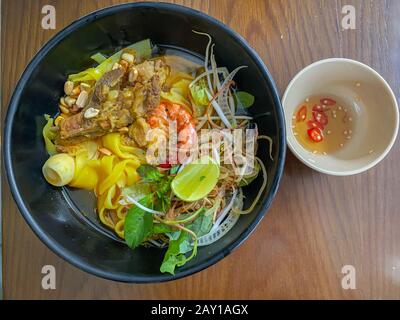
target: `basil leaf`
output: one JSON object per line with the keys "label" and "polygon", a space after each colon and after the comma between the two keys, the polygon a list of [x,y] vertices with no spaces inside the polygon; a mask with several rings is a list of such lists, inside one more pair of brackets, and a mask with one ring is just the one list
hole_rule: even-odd
{"label": "basil leaf", "polygon": [[170,206],[171,202],[171,182],[173,178],[174,177],[168,176],[164,176],[157,184],[156,188],[157,188],[156,194],[157,198],[156,204],[155,205],[155,209],[159,211],[166,212]]}
{"label": "basil leaf", "polygon": [[[153,216],[149,213],[137,206],[133,206],[128,212],[125,220],[125,224],[124,228],[125,240],[127,244],[130,248],[135,248],[140,245],[143,241],[151,235],[153,231]],[[153,195],[150,194],[139,200],[139,203],[147,207],[151,207]]]}
{"label": "basil leaf", "polygon": [[158,169],[150,165],[141,165],[137,170],[137,171],[145,183],[146,182],[157,182],[161,180],[164,176],[163,174],[158,171]]}
{"label": "basil leaf", "polygon": [[242,107],[247,108],[251,107],[254,103],[255,99],[254,96],[244,91],[239,91],[235,93],[235,97]]}
{"label": "basil leaf", "polygon": [[172,179],[173,181],[173,177],[165,177],[165,178],[160,180],[157,186],[157,192],[161,195],[168,193],[171,189],[170,190]]}

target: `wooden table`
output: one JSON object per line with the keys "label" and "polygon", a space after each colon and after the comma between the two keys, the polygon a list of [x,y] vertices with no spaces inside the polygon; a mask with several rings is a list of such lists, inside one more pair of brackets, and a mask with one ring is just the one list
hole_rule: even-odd
{"label": "wooden table", "polygon": [[[4,298],[9,299],[57,299],[61,298],[76,299],[215,299],[333,299],[400,298],[400,152],[398,140],[388,157],[373,169],[353,177],[332,177],[315,172],[302,164],[288,151],[284,176],[278,193],[270,210],[252,236],[236,251],[219,263],[191,277],[168,283],[149,285],[121,284],[97,278],[75,268],[57,256],[41,243],[21,217],[11,196],[6,182],[3,182],[3,251]],[[176,2],[205,12],[224,22],[246,38],[266,63],[282,94],[290,80],[300,69],[316,60],[332,57],[347,57],[366,63],[381,73],[399,98],[400,92],[400,0],[283,0],[259,1],[230,0],[186,1]],[[58,0],[2,0],[2,118],[4,118],[10,96],[22,71],[37,50],[52,36],[75,19],[91,11],[123,1],[91,0],[80,1]],[[57,11],[57,30],[43,30],[41,26],[41,7],[46,4],[53,4]],[[41,288],[41,267],[46,264],[54,265],[57,272],[57,289],[46,291]],[[341,30],[342,8],[344,4],[353,4],[356,10],[356,30]],[[356,290],[343,290],[341,285],[342,275],[341,270],[344,265],[353,265],[356,270]]]}

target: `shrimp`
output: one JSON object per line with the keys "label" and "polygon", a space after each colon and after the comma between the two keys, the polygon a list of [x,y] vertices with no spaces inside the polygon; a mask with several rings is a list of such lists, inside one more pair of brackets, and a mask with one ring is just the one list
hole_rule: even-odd
{"label": "shrimp", "polygon": [[191,114],[182,106],[178,104],[172,103],[165,103],[163,102],[154,110],[150,116],[147,121],[152,129],[158,128],[163,130],[163,131],[167,132],[171,122],[176,121],[177,134],[178,138],[178,146],[181,147],[183,146],[188,147],[192,146],[197,140],[197,136],[195,122]]}
{"label": "shrimp", "polygon": [[[154,148],[159,150],[165,143],[165,137],[169,137],[169,155],[165,162],[161,162],[160,166],[167,168],[176,163],[183,163],[187,157],[189,157],[193,151],[193,146],[195,149],[197,142],[197,135],[195,122],[191,114],[181,105],[173,103],[161,103],[151,114],[147,120],[147,122],[153,130],[158,130],[156,142],[150,143],[149,148],[153,149]],[[177,141],[172,139],[177,139]]]}

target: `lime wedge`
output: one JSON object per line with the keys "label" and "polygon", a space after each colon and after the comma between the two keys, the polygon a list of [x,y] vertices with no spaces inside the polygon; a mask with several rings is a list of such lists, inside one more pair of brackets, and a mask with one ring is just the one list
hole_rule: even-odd
{"label": "lime wedge", "polygon": [[220,173],[220,169],[218,164],[209,156],[204,156],[190,163],[180,172],[177,175],[173,180],[171,184],[172,189],[176,196],[185,201],[192,202],[204,198],[216,186]]}

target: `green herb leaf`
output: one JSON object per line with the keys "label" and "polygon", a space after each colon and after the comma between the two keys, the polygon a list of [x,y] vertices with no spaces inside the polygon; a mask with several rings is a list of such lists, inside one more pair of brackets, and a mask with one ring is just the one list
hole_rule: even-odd
{"label": "green herb leaf", "polygon": [[173,232],[172,228],[169,226],[161,223],[157,223],[153,225],[153,234],[169,233]]}
{"label": "green herb leaf", "polygon": [[239,91],[235,93],[235,97],[242,107],[247,108],[251,107],[254,103],[255,99],[254,96],[244,91]]}
{"label": "green herb leaf", "polygon": [[170,175],[174,175],[178,173],[180,166],[181,165],[175,165],[170,169],[169,173]]}
{"label": "green herb leaf", "polygon": [[186,262],[186,258],[184,255],[180,254],[181,255],[170,254],[167,258],[167,255],[164,259],[162,264],[160,268],[160,271],[164,273],[167,272],[174,275],[176,273],[174,273],[176,266],[181,266],[185,264]]}
{"label": "green herb leaf", "polygon": [[141,165],[137,170],[137,171],[145,183],[146,182],[159,182],[164,176],[163,174],[158,171],[158,169],[150,165]]}
{"label": "green herb leaf", "polygon": [[171,182],[173,179],[173,177],[171,177],[167,176],[169,177],[164,177],[164,179],[160,179],[157,187],[157,191],[161,194],[163,194],[168,193],[171,189]]}
{"label": "green herb leaf", "polygon": [[171,202],[171,182],[173,178],[174,177],[168,176],[163,176],[163,178],[157,183],[156,188],[156,195],[157,197],[155,206],[156,210],[166,212],[170,206]]}
{"label": "green herb leaf", "polygon": [[190,244],[191,235],[187,232],[181,231],[179,237],[175,240],[170,241],[168,249],[164,257],[164,259],[160,269],[161,272],[166,272],[174,274],[175,268],[183,265],[195,255],[191,255],[188,259],[185,255],[185,253],[190,251],[192,248]]}
{"label": "green herb leaf", "polygon": [[171,240],[177,240],[179,238],[181,231],[179,230],[171,232],[166,233],[166,234],[169,238]]}
{"label": "green herb leaf", "polygon": [[[174,275],[175,268],[183,265],[192,259],[197,253],[197,238],[194,242],[191,234],[182,230],[168,233],[167,234],[170,238],[169,246],[160,269],[161,272],[168,272]],[[187,228],[194,232],[199,237],[209,233],[213,224],[213,213],[215,209],[214,207],[207,210],[204,208],[199,209],[199,216],[194,222],[187,226]],[[192,254],[187,258],[185,254],[192,251]],[[177,237],[178,233],[180,237]]]}
{"label": "green herb leaf", "polygon": [[[133,206],[128,212],[125,221],[124,231],[125,235],[125,240],[127,244],[130,248],[135,248],[140,245],[143,241],[151,235],[153,231],[153,216],[149,213],[137,206]],[[144,206],[149,208],[152,204],[153,195],[149,194],[140,200],[138,202]]]}
{"label": "green herb leaf", "polygon": [[207,85],[205,79],[200,79],[197,83],[190,87],[190,92],[194,102],[197,106],[207,106],[209,102],[209,100],[206,91]]}
{"label": "green herb leaf", "polygon": [[187,227],[191,230],[198,236],[196,237],[200,237],[209,233],[212,227],[213,223],[213,210],[208,210],[203,214],[202,214],[190,225]]}

